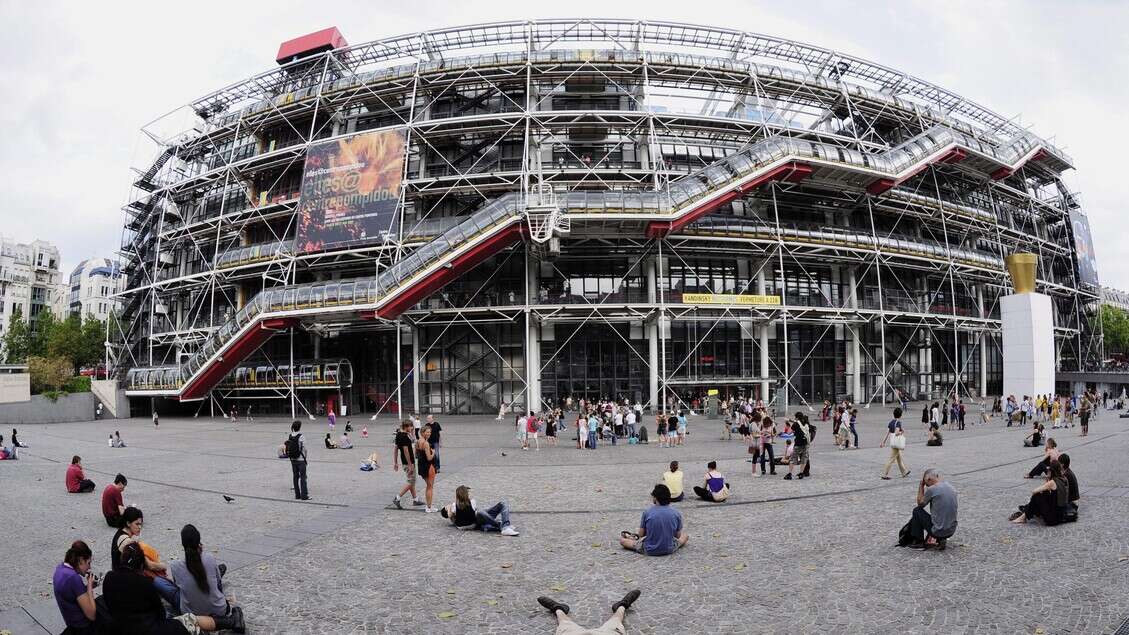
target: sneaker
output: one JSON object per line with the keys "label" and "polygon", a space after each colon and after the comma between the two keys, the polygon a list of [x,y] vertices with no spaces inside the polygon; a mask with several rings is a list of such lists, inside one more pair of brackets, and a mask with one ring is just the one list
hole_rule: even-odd
{"label": "sneaker", "polygon": [[402,510],[403,509],[401,503],[401,501],[399,497],[395,497],[392,502],[394,506],[398,509]]}
{"label": "sneaker", "polygon": [[637,589],[630,591],[619,601],[612,605],[612,610],[613,614],[621,607],[626,610],[630,609],[631,605],[638,599],[641,593],[639,589]]}
{"label": "sneaker", "polygon": [[428,513],[435,513],[439,510],[433,507],[426,507],[425,512]]}
{"label": "sneaker", "polygon": [[805,475],[801,473],[802,474],[797,475],[797,480],[801,480],[801,479],[805,478]]}
{"label": "sneaker", "polygon": [[887,476],[882,476],[881,479],[884,480],[891,480],[891,477]]}
{"label": "sneaker", "polygon": [[908,470],[902,474],[903,479],[904,478],[910,475],[911,471]]}
{"label": "sneaker", "polygon": [[789,474],[786,474],[783,478],[783,480],[793,480],[793,476],[790,472]]}
{"label": "sneaker", "polygon": [[414,499],[412,504],[414,505],[412,506],[421,506],[426,505],[424,501],[418,499]]}
{"label": "sneaker", "polygon": [[566,604],[558,602],[546,596],[541,596],[537,598],[538,603],[555,614],[556,611],[559,610],[567,615],[571,608]]}
{"label": "sneaker", "polygon": [[506,536],[518,536],[519,532],[511,525],[507,525],[501,529],[501,535]]}
{"label": "sneaker", "polygon": [[926,550],[926,543],[922,542],[913,542],[907,546],[912,549],[919,550]]}

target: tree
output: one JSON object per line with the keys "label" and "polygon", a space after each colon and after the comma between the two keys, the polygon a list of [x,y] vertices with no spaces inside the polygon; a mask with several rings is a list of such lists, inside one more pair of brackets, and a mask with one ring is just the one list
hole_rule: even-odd
{"label": "tree", "polygon": [[32,343],[32,336],[27,321],[23,318],[21,306],[16,304],[9,320],[8,329],[3,338],[3,347],[6,363],[15,364],[26,362]]}
{"label": "tree", "polygon": [[72,376],[70,360],[62,357],[50,357],[31,356],[27,360],[32,392],[38,394],[49,391],[60,391],[68,382]]}
{"label": "tree", "polygon": [[1100,326],[1104,335],[1105,353],[1108,357],[1111,353],[1124,353],[1129,352],[1129,314],[1118,308],[1108,305],[1101,305],[1101,322]]}
{"label": "tree", "polygon": [[28,355],[41,356],[49,355],[51,341],[59,327],[60,323],[49,309],[43,308],[31,325],[31,342]]}

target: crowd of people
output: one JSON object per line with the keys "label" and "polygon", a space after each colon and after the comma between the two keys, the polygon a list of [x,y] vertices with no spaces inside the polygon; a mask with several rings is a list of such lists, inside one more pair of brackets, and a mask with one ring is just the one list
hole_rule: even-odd
{"label": "crowd of people", "polygon": [[[66,627],[65,635],[93,635],[97,633],[120,633],[124,635],[163,634],[190,634],[226,630],[242,633],[246,630],[243,612],[224,591],[222,579],[227,568],[204,549],[199,530],[192,524],[184,525],[180,534],[184,554],[182,559],[164,562],[159,551],[142,538],[145,520],[142,510],[123,501],[128,479],[120,472],[101,494],[101,512],[106,524],[115,531],[110,541],[110,569],[103,580],[93,573],[93,552],[85,540],[74,541],[55,570],[52,579],[55,600]],[[75,455],[65,474],[67,492],[75,493],[93,492],[97,485],[85,478],[80,457]],[[101,584],[102,595],[96,598],[93,590]]]}
{"label": "crowd of people", "polygon": [[[106,622],[121,633],[196,633],[227,629],[244,632],[243,612],[223,590],[224,566],[205,550],[199,530],[191,523],[180,529],[184,558],[166,563],[159,552],[142,539],[145,519],[141,510],[123,500],[129,479],[120,473],[102,490],[101,509],[106,525],[115,529],[110,548],[111,569],[103,582],[92,573],[93,554],[85,541],[74,541],[54,575],[55,598],[70,633],[94,633],[95,622]],[[1047,437],[1044,425],[1073,428],[1076,413],[1084,435],[1101,399],[1086,392],[1074,398],[1040,396],[994,404],[990,415],[982,403],[980,422],[989,423],[999,409],[1011,424],[1033,426],[1023,445],[1043,448],[1043,456],[1025,476],[1044,480],[1009,519],[1018,525],[1037,520],[1049,526],[1078,519],[1079,488],[1067,454],[1060,453],[1056,439]],[[452,502],[436,507],[436,481],[439,474],[442,427],[432,414],[423,421],[413,415],[400,422],[393,439],[393,471],[404,471],[405,481],[392,503],[401,510],[405,494],[427,513],[437,512],[452,527],[518,537],[508,501],[480,505],[467,484],[456,486]],[[810,477],[811,448],[818,428],[801,410],[779,422],[760,401],[737,399],[720,403],[724,439],[742,438],[752,459],[752,476],[775,476],[777,466],[787,466],[785,481]],[[705,464],[700,479],[687,486],[679,461],[673,461],[650,491],[650,505],[643,511],[637,528],[620,532],[619,543],[626,550],[649,556],[671,555],[690,542],[681,512],[676,508],[690,489],[696,500],[718,504],[729,501],[734,487],[713,459]],[[923,470],[911,515],[899,534],[898,544],[910,548],[944,550],[957,529],[958,493],[935,467]],[[576,448],[593,450],[602,445],[649,442],[641,404],[580,400],[575,414]],[[572,413],[560,407],[542,415],[532,412],[515,415],[515,433],[522,449],[540,450],[542,436],[549,447],[557,445],[557,434],[568,429]],[[926,403],[922,413],[927,446],[942,446],[942,431],[965,429],[966,407],[961,399]],[[828,422],[835,449],[859,449],[858,408],[849,402],[824,402],[819,422]],[[308,451],[300,420],[293,422],[278,454],[291,462],[295,499],[310,500],[307,481]],[[904,459],[908,435],[903,423],[904,407],[895,407],[879,447],[891,449],[881,479],[888,480],[895,464],[903,479],[912,474]],[[678,410],[654,416],[655,441],[665,448],[684,444],[688,435],[687,412]],[[97,485],[86,477],[80,456],[75,455],[66,471],[67,492],[93,492]],[[543,596],[537,600],[558,618],[558,632],[590,632],[570,621],[568,606]],[[636,589],[613,607],[613,617],[601,628],[622,629],[624,613],[640,594]],[[332,437],[333,420],[323,442],[327,450],[352,448],[350,422],[337,442]],[[378,452],[372,452],[360,469],[379,468]],[[109,440],[110,447],[126,447],[117,430]],[[23,446],[12,429],[13,448]],[[94,588],[103,585],[102,597],[95,599]],[[775,443],[785,443],[779,454]]]}

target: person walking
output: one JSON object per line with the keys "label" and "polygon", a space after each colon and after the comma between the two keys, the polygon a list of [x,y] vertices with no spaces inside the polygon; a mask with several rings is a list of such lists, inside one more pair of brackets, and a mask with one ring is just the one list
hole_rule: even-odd
{"label": "person walking", "polygon": [[296,420],[291,423],[291,431],[286,441],[286,451],[292,467],[293,485],[296,500],[309,500],[307,481],[307,449],[301,429],[301,422]]}
{"label": "person walking", "polygon": [[426,484],[425,495],[426,507],[424,512],[433,513],[439,511],[432,506],[434,491],[434,485],[437,472],[435,464],[436,456],[430,441],[433,433],[429,425],[421,430],[421,437],[416,443],[415,452],[416,450],[417,471],[424,479]]}
{"label": "person walking", "polygon": [[891,467],[896,462],[903,478],[909,475],[910,471],[904,466],[902,453],[906,446],[906,439],[901,421],[902,412],[901,408],[894,408],[893,418],[888,424],[888,431],[880,445],[880,449],[890,444],[891,452],[882,476],[882,480],[890,480],[889,473]]}
{"label": "person walking", "polygon": [[154,425],[155,429],[159,428],[159,417],[157,412],[155,408],[152,414],[152,421]]}
{"label": "person walking", "polygon": [[418,506],[425,504],[419,499],[416,489],[415,455],[413,449],[412,431],[413,427],[410,421],[406,420],[401,423],[400,430],[396,433],[394,441],[394,471],[398,471],[403,464],[406,479],[406,483],[394,498],[393,505],[398,509],[402,509],[401,499],[405,493],[411,493],[413,500],[413,505]]}
{"label": "person walking", "polygon": [[433,455],[433,464],[436,474],[440,473],[441,469],[440,460],[441,436],[442,426],[435,420],[434,415],[429,414],[427,418],[427,426],[431,431],[429,438],[429,443],[431,447]]}
{"label": "person walking", "polygon": [[793,435],[793,449],[790,461],[788,474],[784,476],[784,480],[792,480],[794,467],[801,466],[796,479],[802,479],[808,475],[810,466],[809,461],[809,442],[811,438],[811,428],[802,412],[797,412],[794,420],[791,424],[791,431]]}

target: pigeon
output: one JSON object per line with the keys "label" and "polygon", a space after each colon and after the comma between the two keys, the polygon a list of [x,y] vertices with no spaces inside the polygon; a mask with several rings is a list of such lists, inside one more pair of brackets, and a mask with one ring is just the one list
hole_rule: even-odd
{"label": "pigeon", "polygon": [[223,495],[224,500],[229,503],[230,503],[234,502],[234,498],[227,495]]}

